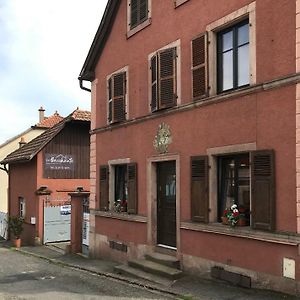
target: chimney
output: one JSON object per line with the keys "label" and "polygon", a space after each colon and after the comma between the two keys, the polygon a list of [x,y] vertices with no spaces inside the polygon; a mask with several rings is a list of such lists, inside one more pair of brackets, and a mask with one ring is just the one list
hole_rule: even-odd
{"label": "chimney", "polygon": [[27,144],[25,141],[24,137],[21,137],[19,144],[19,148],[20,148],[26,144]]}
{"label": "chimney", "polygon": [[44,116],[45,109],[41,106],[39,110],[38,109],[39,113],[39,123],[43,121],[45,118],[45,114]]}

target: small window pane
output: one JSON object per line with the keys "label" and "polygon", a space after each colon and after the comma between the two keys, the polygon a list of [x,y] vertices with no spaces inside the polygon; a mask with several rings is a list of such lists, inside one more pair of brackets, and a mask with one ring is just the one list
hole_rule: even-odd
{"label": "small window pane", "polygon": [[233,31],[231,31],[226,33],[222,35],[223,39],[223,52],[228,51],[226,50],[231,50],[233,47]]}
{"label": "small window pane", "polygon": [[223,90],[233,89],[233,51],[230,51],[223,54]]}
{"label": "small window pane", "polygon": [[246,24],[238,28],[238,44],[239,46],[244,44],[249,43],[249,24]]}
{"label": "small window pane", "polygon": [[249,84],[249,44],[247,44],[243,46],[238,48],[238,86],[242,86],[248,84]]}

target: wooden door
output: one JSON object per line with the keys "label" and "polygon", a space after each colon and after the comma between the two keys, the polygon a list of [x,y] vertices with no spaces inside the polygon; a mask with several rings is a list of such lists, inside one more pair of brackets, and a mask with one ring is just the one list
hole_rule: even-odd
{"label": "wooden door", "polygon": [[169,161],[167,162],[158,163],[157,168],[157,243],[161,245],[172,247],[176,248],[176,165],[175,161]]}

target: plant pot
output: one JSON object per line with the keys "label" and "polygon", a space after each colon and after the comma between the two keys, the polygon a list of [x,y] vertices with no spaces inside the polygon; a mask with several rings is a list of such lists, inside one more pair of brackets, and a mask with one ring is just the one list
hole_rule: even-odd
{"label": "plant pot", "polygon": [[224,225],[228,225],[228,217],[221,217],[222,221],[223,226]]}
{"label": "plant pot", "polygon": [[21,246],[21,239],[20,238],[16,239],[18,238],[14,239],[14,244],[15,248],[20,248]]}

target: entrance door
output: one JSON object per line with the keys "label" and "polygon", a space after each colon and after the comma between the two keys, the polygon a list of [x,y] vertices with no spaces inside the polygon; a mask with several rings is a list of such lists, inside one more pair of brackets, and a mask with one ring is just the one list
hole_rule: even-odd
{"label": "entrance door", "polygon": [[158,244],[171,247],[176,248],[176,165],[175,161],[168,161],[168,162],[157,163],[157,240]]}

